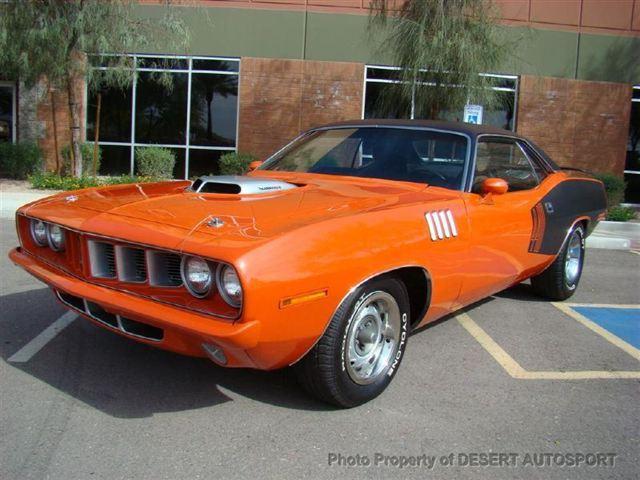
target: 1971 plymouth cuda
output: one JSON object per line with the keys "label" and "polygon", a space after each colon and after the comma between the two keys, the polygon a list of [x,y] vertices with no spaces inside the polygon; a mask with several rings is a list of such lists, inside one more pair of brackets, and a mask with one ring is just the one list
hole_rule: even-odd
{"label": "1971 plymouth cuda", "polygon": [[402,360],[412,330],[529,278],[534,290],[549,299],[562,300],[574,294],[583,267],[585,238],[604,215],[606,201],[602,183],[584,174],[560,169],[540,148],[512,132],[458,123],[423,121],[360,120],[315,128],[302,134],[246,176],[206,176],[197,180],[114,186],[62,193],[24,206],[16,214],[20,246],[10,252],[11,260],[50,286],[61,303],[104,328],[141,342],[188,355],[205,356],[222,366],[273,369],[294,365],[302,384],[318,398],[346,408],[360,404],[380,394],[392,380]]}

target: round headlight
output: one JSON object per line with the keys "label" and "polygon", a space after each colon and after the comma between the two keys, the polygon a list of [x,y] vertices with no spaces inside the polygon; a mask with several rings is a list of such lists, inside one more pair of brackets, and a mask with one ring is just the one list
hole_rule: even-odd
{"label": "round headlight", "polygon": [[242,301],[242,287],[237,272],[232,266],[225,264],[219,264],[217,268],[216,277],[218,289],[224,300],[232,307],[239,308]]}
{"label": "round headlight", "polygon": [[47,246],[47,228],[46,223],[40,220],[35,219],[31,219],[30,224],[31,237],[36,244],[40,246]]}
{"label": "round headlight", "polygon": [[47,237],[48,243],[51,249],[55,251],[60,251],[64,250],[65,242],[65,238],[63,229],[57,225],[49,224],[47,226]]}
{"label": "round headlight", "polygon": [[182,258],[181,273],[183,282],[191,294],[200,298],[207,296],[210,292],[213,281],[213,275],[211,270],[207,261],[199,257],[190,256],[186,256]]}

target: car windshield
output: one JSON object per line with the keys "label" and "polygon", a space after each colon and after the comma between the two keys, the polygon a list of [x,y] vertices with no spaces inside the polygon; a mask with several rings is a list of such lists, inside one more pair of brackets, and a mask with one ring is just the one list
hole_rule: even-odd
{"label": "car windshield", "polygon": [[423,129],[383,127],[352,127],[320,130],[312,131],[276,154],[260,168],[264,170],[315,173],[396,180],[423,183],[453,189],[460,189],[462,185],[464,166],[467,157],[468,141],[464,135]]}

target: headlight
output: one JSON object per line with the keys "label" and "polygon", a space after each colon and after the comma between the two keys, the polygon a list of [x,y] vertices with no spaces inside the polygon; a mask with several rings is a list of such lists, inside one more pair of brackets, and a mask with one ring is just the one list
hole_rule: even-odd
{"label": "headlight", "polygon": [[36,244],[40,246],[47,246],[47,228],[46,223],[40,220],[35,219],[31,219],[30,224],[31,237]]}
{"label": "headlight", "polygon": [[190,256],[186,256],[182,258],[181,269],[181,273],[183,282],[190,293],[196,297],[201,298],[207,296],[210,292],[213,281],[213,274],[207,261],[199,257]]}
{"label": "headlight", "polygon": [[216,278],[218,290],[226,302],[232,307],[239,308],[242,301],[242,287],[236,271],[232,266],[225,264],[219,264],[216,273]]}
{"label": "headlight", "polygon": [[55,251],[60,251],[64,250],[65,242],[65,237],[63,229],[57,225],[47,224],[46,233],[48,243],[51,249]]}

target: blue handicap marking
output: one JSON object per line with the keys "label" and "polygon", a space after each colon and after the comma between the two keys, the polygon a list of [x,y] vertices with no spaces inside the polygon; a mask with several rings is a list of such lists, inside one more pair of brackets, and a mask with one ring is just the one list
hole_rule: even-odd
{"label": "blue handicap marking", "polygon": [[613,308],[601,307],[573,306],[572,309],[579,313],[598,325],[636,348],[640,349],[640,309],[628,308]]}

